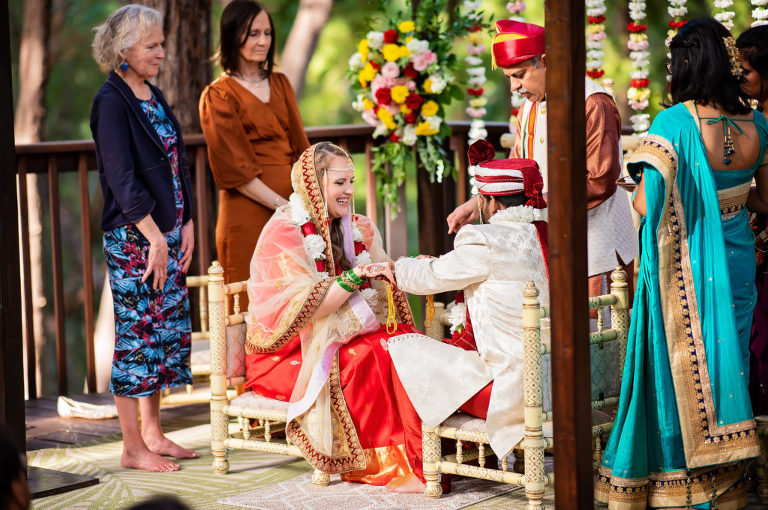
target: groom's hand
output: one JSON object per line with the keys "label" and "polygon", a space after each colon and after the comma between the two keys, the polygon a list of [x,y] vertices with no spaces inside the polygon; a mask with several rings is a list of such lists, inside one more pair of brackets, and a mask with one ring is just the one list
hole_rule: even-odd
{"label": "groom's hand", "polygon": [[458,207],[447,217],[448,229],[449,234],[457,232],[461,227],[474,221],[479,218],[479,211],[477,203],[478,198],[475,195],[466,202]]}

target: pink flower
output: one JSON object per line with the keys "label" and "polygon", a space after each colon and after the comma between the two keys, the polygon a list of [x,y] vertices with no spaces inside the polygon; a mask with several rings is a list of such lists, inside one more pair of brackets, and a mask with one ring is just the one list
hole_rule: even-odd
{"label": "pink flower", "polygon": [[374,78],[371,84],[371,90],[373,95],[375,96],[377,90],[382,87],[391,88],[395,85],[395,80],[392,78],[383,77],[379,72]]}
{"label": "pink flower", "polygon": [[405,83],[405,84],[408,89],[412,91],[415,90],[416,90],[416,83],[412,80],[410,80]]}
{"label": "pink flower", "polygon": [[483,54],[486,50],[486,45],[484,44],[475,45],[471,43],[467,43],[467,50],[470,55],[479,55]]}
{"label": "pink flower", "polygon": [[647,40],[643,40],[641,41],[628,41],[627,45],[628,49],[636,51],[646,50],[649,46],[649,44]]}
{"label": "pink flower", "polygon": [[363,120],[368,124],[372,126],[378,126],[379,120],[375,113],[373,109],[369,109],[362,112],[362,116]]}
{"label": "pink flower", "polygon": [[640,102],[634,100],[630,100],[629,103],[630,107],[635,110],[643,110],[648,107],[649,103],[648,99]]}
{"label": "pink flower", "polygon": [[487,112],[486,108],[477,108],[469,107],[465,110],[468,116],[475,118],[479,118],[485,116]]}
{"label": "pink flower", "polygon": [[400,113],[400,106],[396,104],[395,105],[394,102],[390,104],[385,106],[386,111],[387,110],[394,116]]}
{"label": "pink flower", "polygon": [[381,74],[386,78],[396,78],[400,75],[400,71],[399,67],[396,63],[392,62],[386,62],[381,69]]}
{"label": "pink flower", "polygon": [[420,72],[426,69],[430,64],[434,63],[437,59],[436,55],[432,51],[428,50],[424,52],[413,57],[413,61],[414,69]]}
{"label": "pink flower", "polygon": [[606,39],[607,36],[605,32],[597,32],[595,33],[591,33],[587,35],[588,40],[593,41],[600,41]]}

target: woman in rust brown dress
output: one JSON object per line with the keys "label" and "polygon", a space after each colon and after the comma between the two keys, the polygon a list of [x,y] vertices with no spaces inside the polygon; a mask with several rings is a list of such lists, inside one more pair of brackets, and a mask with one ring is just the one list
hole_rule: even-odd
{"label": "woman in rust brown dress", "polygon": [[209,161],[219,193],[219,210],[216,231],[217,256],[224,269],[226,283],[248,279],[250,261],[259,235],[276,208],[285,204],[292,190],[290,178],[291,166],[309,145],[291,85],[282,73],[273,71],[275,46],[273,23],[267,11],[255,0],[234,0],[224,9],[220,24],[221,43],[217,56],[224,73],[203,91],[199,105],[202,128],[207,142]]}

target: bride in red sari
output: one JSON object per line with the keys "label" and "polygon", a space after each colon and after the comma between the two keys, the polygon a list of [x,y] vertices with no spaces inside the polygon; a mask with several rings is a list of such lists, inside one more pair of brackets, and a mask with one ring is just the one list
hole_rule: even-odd
{"label": "bride in red sari", "polygon": [[421,442],[410,439],[407,448],[405,430],[420,430],[420,420],[406,396],[395,389],[394,374],[386,342],[392,336],[416,331],[405,295],[397,290],[392,294],[397,330],[387,334],[388,292],[386,280],[394,281],[389,264],[375,264],[388,261],[378,230],[369,219],[352,211],[354,168],[349,154],[331,143],[321,142],[307,149],[292,169],[293,192],[289,204],[278,209],[261,233],[251,263],[248,286],[249,306],[246,352],[247,384],[253,391],[270,398],[290,401],[286,434],[298,446],[310,464],[327,473],[341,473],[343,480],[385,485],[396,478],[414,473],[421,479]]}

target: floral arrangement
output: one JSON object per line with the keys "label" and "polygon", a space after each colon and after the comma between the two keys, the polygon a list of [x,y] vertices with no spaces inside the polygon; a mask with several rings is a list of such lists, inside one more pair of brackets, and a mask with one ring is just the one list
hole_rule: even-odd
{"label": "floral arrangement", "polygon": [[752,13],[752,17],[754,21],[752,22],[751,26],[756,26],[761,25],[768,24],[768,8],[765,6],[768,5],[768,0],[751,0],[751,4],[753,8]]}
{"label": "floral arrangement", "polygon": [[728,9],[733,6],[733,0],[714,0],[714,6],[717,10],[714,15],[714,18],[725,26],[728,30],[732,30],[734,25],[733,20],[735,16],[735,11]]}
{"label": "floral arrangement", "polygon": [[486,51],[486,46],[483,42],[484,35],[482,31],[483,25],[483,15],[479,10],[483,1],[475,1],[465,0],[463,4],[467,19],[472,21],[467,38],[467,50],[468,54],[464,59],[467,65],[467,72],[469,76],[467,92],[469,98],[469,105],[465,111],[472,119],[468,136],[470,145],[475,141],[487,138],[487,132],[483,118],[487,113],[486,107],[487,99],[482,96],[484,91],[482,87],[486,81],[486,68],[483,64],[483,60],[478,56]]}
{"label": "floral arrangement", "polygon": [[[686,0],[669,0],[668,12],[672,19],[668,23],[669,28],[667,32],[667,37],[665,40],[665,44],[668,49],[672,39],[677,33],[678,30],[688,22],[685,16],[687,13]],[[666,59],[671,60],[671,54],[668,50]],[[667,75],[667,81],[671,80],[671,75]]]}
{"label": "floral arrangement", "polygon": [[586,11],[588,18],[588,24],[586,28],[587,34],[587,59],[586,64],[587,70],[586,74],[593,79],[600,79],[606,72],[602,69],[604,56],[603,43],[606,37],[604,22],[606,10],[604,0],[586,0]]}
{"label": "floral arrangement", "polygon": [[[524,102],[524,97],[518,92],[516,91],[511,93],[511,114],[509,123],[510,125],[510,131],[516,130],[517,120],[517,116],[521,107]],[[523,15],[526,9],[526,3],[522,0],[515,0],[517,1],[507,3],[506,7],[510,14],[510,19],[518,21],[525,21]]]}
{"label": "floral arrangement", "polygon": [[650,94],[648,74],[649,60],[647,26],[643,22],[646,16],[646,0],[631,0],[629,4],[629,16],[631,20],[627,26],[630,33],[627,45],[632,65],[630,88],[627,93],[628,103],[635,113],[629,117],[635,133],[641,135],[646,134],[650,126],[650,115],[645,111],[648,107]]}
{"label": "floral arrangement", "polygon": [[[422,0],[413,14],[413,18],[403,20],[402,13],[395,19],[388,19],[380,31],[372,30],[359,42],[357,51],[349,60],[350,75],[353,81],[353,87],[359,91],[353,105],[365,122],[375,127],[373,135],[379,142],[373,149],[373,170],[378,179],[378,190],[385,203],[397,206],[397,187],[404,181],[406,166],[415,153],[418,163],[430,173],[431,179],[440,182],[451,165],[443,148],[443,140],[451,133],[444,121],[444,107],[454,99],[461,99],[462,93],[457,76],[462,66],[453,49],[455,40],[484,27],[480,16],[459,13],[455,21],[450,23],[441,16],[448,0]],[[482,88],[467,91],[478,98],[482,94]],[[480,74],[471,75],[479,80]]]}

